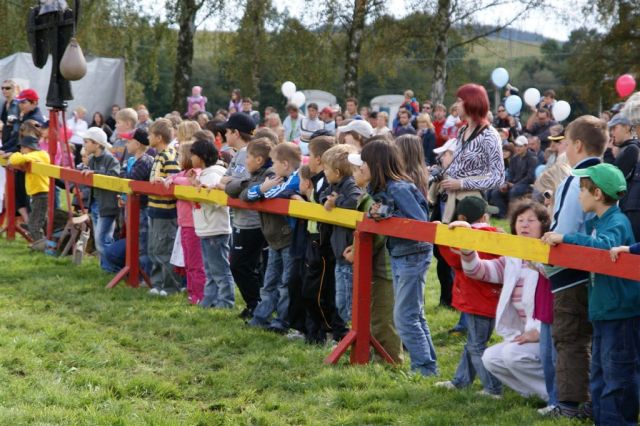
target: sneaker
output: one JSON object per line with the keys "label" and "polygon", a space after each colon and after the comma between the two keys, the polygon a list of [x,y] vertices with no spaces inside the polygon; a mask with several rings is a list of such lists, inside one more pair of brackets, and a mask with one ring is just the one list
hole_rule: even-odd
{"label": "sneaker", "polygon": [[242,319],[251,319],[253,316],[253,312],[251,309],[247,308],[246,308],[237,316]]}
{"label": "sneaker", "polygon": [[273,332],[280,335],[286,335],[288,331],[289,330],[278,327],[274,326],[270,326],[266,328],[268,331]]}
{"label": "sneaker", "polygon": [[574,408],[569,406],[558,404],[545,414],[546,417],[551,417],[558,418],[562,417],[572,419],[578,419],[580,415],[580,408]]}
{"label": "sneaker", "polygon": [[586,402],[580,406],[578,418],[585,420],[593,420],[592,402]]}
{"label": "sneaker", "polygon": [[156,288],[151,288],[148,292],[149,295],[156,296],[160,294],[160,290]]}
{"label": "sneaker", "polygon": [[537,410],[537,413],[542,416],[547,416],[549,413],[555,409],[556,405],[548,405],[544,407]]}
{"label": "sneaker", "polygon": [[163,297],[167,297],[169,294],[168,292],[164,290],[160,290],[158,293],[159,296]]}
{"label": "sneaker", "polygon": [[291,330],[286,336],[287,339],[290,340],[301,340],[305,339],[305,335],[299,331],[297,330]]}
{"label": "sneaker", "polygon": [[476,394],[482,396],[492,398],[498,400],[500,400],[504,397],[500,394],[494,394],[489,392],[484,389],[482,390],[477,392]]}
{"label": "sneaker", "polygon": [[445,388],[443,389],[454,390],[458,388],[452,383],[454,382],[451,381],[442,381],[440,382],[436,382],[435,385],[436,387]]}

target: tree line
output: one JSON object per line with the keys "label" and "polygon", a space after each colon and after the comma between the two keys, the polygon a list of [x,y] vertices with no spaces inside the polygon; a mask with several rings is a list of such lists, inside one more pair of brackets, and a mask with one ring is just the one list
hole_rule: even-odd
{"label": "tree line", "polygon": [[[477,44],[494,45],[496,38],[489,38],[536,9],[547,7],[544,0],[513,0],[513,13],[491,25],[477,25],[478,13],[489,12],[505,2],[501,0],[408,0],[404,15],[393,14],[384,0],[331,0],[324,2],[305,1],[304,17],[293,16],[286,10],[279,13],[271,0],[244,0],[234,3],[223,0],[165,0],[166,17],[152,16],[137,0],[84,0],[77,35],[86,55],[125,57],[126,63],[126,91],[128,104],[145,103],[153,113],[162,113],[174,109],[183,110],[192,85],[202,85],[210,107],[226,105],[230,90],[236,87],[261,105],[284,106],[279,87],[284,80],[294,81],[299,88],[314,88],[332,92],[341,100],[353,96],[365,102],[380,94],[395,93],[411,88],[419,98],[450,103],[456,87],[471,80],[492,89],[489,76],[493,67],[502,66],[510,70],[513,84],[519,87],[555,88],[560,98],[572,102],[574,113],[597,112],[601,107],[605,109],[617,100],[613,86],[617,75],[635,72],[640,65],[638,48],[640,13],[629,1],[601,0],[588,4],[582,13],[600,23],[600,30],[583,27],[572,32],[568,42],[561,43],[549,38],[541,44],[540,55],[527,58],[512,58],[498,51],[494,58],[479,58],[470,51]],[[4,33],[0,56],[28,50],[25,25],[30,3],[13,0],[0,0],[0,26]]]}

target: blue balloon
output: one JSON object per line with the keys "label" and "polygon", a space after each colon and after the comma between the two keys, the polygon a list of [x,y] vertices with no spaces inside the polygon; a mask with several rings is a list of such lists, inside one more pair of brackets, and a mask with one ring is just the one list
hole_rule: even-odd
{"label": "blue balloon", "polygon": [[496,87],[501,88],[505,86],[508,83],[509,79],[509,75],[507,70],[503,68],[500,67],[493,70],[491,77],[493,83]]}
{"label": "blue balloon", "polygon": [[507,98],[505,102],[505,107],[508,113],[512,115],[516,115],[517,114],[521,111],[522,105],[522,101],[520,97],[516,95],[512,95],[508,97]]}

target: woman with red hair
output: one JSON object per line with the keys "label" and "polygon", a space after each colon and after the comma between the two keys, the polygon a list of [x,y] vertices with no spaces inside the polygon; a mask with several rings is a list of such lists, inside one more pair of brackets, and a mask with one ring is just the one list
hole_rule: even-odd
{"label": "woman with red hair", "polygon": [[460,129],[457,138],[453,161],[443,172],[440,188],[443,192],[441,208],[442,221],[446,223],[452,220],[457,201],[467,196],[473,195],[482,197],[481,192],[498,187],[504,182],[504,165],[502,156],[501,141],[499,134],[490,124],[487,118],[489,110],[489,100],[485,88],[476,84],[465,84],[459,88],[456,94],[457,100],[456,104],[460,119],[468,123]]}

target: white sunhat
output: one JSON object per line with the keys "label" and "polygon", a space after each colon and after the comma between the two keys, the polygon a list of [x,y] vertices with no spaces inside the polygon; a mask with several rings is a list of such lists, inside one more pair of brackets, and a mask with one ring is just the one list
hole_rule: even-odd
{"label": "white sunhat", "polygon": [[441,147],[433,149],[433,152],[438,155],[443,154],[443,153],[448,151],[455,152],[456,148],[457,139],[453,138],[451,139],[450,139],[444,144]]}
{"label": "white sunhat", "polygon": [[100,128],[96,127],[91,127],[85,132],[79,133],[78,136],[84,139],[89,139],[101,145],[105,148],[108,149],[113,146],[108,142],[106,133]]}
{"label": "white sunhat", "polygon": [[337,130],[341,133],[348,132],[355,132],[361,135],[366,138],[373,136],[374,130],[372,126],[365,120],[353,120],[345,126],[339,126]]}
{"label": "white sunhat", "polygon": [[358,167],[362,166],[364,162],[363,161],[360,154],[356,153],[350,153],[352,154],[348,154],[348,159],[349,163]]}
{"label": "white sunhat", "polygon": [[516,138],[515,143],[516,146],[524,146],[528,145],[528,139],[526,136],[522,135]]}

